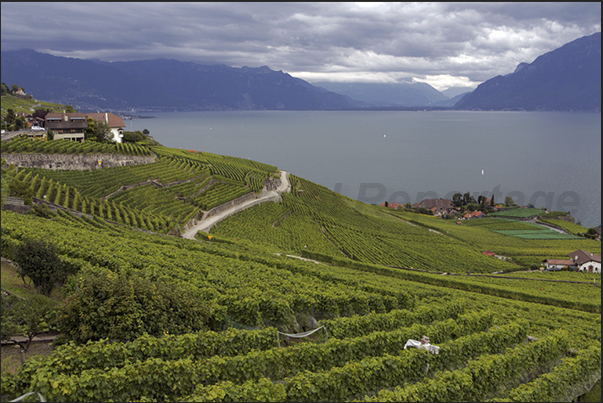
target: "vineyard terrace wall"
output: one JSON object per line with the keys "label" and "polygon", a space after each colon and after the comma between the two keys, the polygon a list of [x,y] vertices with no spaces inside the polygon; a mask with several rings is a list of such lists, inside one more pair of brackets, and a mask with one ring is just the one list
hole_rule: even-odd
{"label": "vineyard terrace wall", "polygon": [[39,168],[55,170],[59,169],[74,170],[88,170],[152,163],[156,161],[156,155],[146,156],[136,156],[116,154],[32,154],[10,153],[3,153],[2,156],[8,164],[13,164],[17,167]]}
{"label": "vineyard terrace wall", "polygon": [[[277,202],[281,201],[281,195],[276,195],[269,198],[264,198],[267,192],[277,190],[281,183],[281,179],[269,177],[264,183],[264,189],[259,195],[252,192],[241,196],[230,201],[215,207],[205,212],[202,217],[201,221],[208,219],[208,218],[232,208],[239,206],[248,201],[261,198],[262,199],[248,205],[244,208],[248,208],[260,203],[268,201]],[[187,231],[199,222],[197,218],[193,218],[184,226],[184,231]],[[241,211],[239,209],[235,212]],[[227,216],[223,217],[227,219]]]}

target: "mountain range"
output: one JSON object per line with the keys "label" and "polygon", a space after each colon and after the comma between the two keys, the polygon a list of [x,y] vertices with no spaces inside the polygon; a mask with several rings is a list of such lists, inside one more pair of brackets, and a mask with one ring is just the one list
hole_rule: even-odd
{"label": "mountain range", "polygon": [[520,63],[513,73],[503,76],[497,76],[481,84],[472,92],[466,95],[454,106],[458,109],[498,110],[567,110],[600,111],[601,105],[601,32],[575,40],[540,56],[531,63]]}
{"label": "mountain range", "polygon": [[97,109],[122,110],[136,109],[145,110],[215,110],[274,109],[302,110],[307,109],[353,109],[363,105],[346,96],[327,91],[281,71],[274,71],[265,66],[257,68],[235,68],[222,65],[203,65],[164,59],[123,62],[107,62],[59,57],[28,50],[1,51],[1,80],[6,83],[17,84],[35,94],[36,98],[64,104],[70,104],[79,110],[93,110]]}
{"label": "mountain range", "polygon": [[351,83],[317,82],[311,84],[281,71],[275,71],[266,66],[236,68],[223,65],[207,65],[163,59],[120,62],[108,62],[60,57],[29,50],[1,51],[1,81],[10,85],[18,84],[41,100],[72,105],[78,110],[91,111],[100,109],[116,111],[143,110],[253,110],[257,109],[316,110],[333,110],[375,108],[438,107],[471,110],[601,110],[601,32],[572,41],[557,49],[540,56],[531,63],[520,63],[514,72],[504,76],[497,76],[481,84],[473,91],[469,88],[451,88],[441,93],[426,83]]}
{"label": "mountain range", "polygon": [[391,107],[401,107],[432,106],[444,101],[451,99],[428,84],[418,82],[406,83],[402,82],[398,83],[364,83],[342,82],[313,82],[314,85],[321,87],[334,92],[346,95],[356,100],[364,102],[374,106]]}

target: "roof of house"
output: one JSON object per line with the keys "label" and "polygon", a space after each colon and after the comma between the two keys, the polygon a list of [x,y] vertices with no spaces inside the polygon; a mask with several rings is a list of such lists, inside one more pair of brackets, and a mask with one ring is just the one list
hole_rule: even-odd
{"label": "roof of house", "polygon": [[552,265],[559,265],[570,266],[574,265],[574,261],[570,260],[556,259],[546,259],[542,262],[545,262]]}
{"label": "roof of house", "polygon": [[81,113],[48,113],[45,117],[45,127],[52,129],[84,129],[88,127],[88,123],[85,114]]}
{"label": "roof of house", "polygon": [[438,199],[426,199],[422,201],[418,204],[422,207],[429,209],[438,208],[445,208],[452,207],[452,201],[449,199],[444,199],[440,198]]}
{"label": "roof of house", "polygon": [[601,255],[595,255],[592,253],[582,250],[577,250],[567,255],[577,264],[580,265],[584,263],[592,261],[601,263]]}
{"label": "roof of house", "polygon": [[121,128],[126,127],[122,118],[114,114],[109,112],[103,113],[87,113],[87,117],[92,119],[96,121],[102,121],[106,123],[111,128]]}
{"label": "roof of house", "polygon": [[482,254],[489,255],[495,255],[495,253],[494,252],[490,250],[485,250],[487,251],[483,251]]}

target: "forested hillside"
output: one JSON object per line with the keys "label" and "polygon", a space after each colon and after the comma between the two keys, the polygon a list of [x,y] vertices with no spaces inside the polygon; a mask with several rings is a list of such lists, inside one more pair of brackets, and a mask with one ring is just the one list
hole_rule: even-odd
{"label": "forested hillside", "polygon": [[[229,217],[194,240],[179,237],[186,225],[211,209],[246,194],[258,193],[279,175],[279,168],[265,163],[195,151],[138,144],[104,152],[153,153],[159,158],[151,164],[80,171],[49,170],[3,166],[3,188],[35,205],[28,214],[2,211],[2,257],[18,262],[25,244],[41,240],[54,248],[61,272],[50,279],[62,297],[53,322],[46,325],[63,332],[50,356],[27,360],[16,374],[2,373],[2,399],[10,400],[33,391],[52,401],[570,401],[589,390],[600,377],[601,357],[600,275],[574,272],[522,273],[547,258],[567,259],[567,254],[580,248],[600,255],[600,242],[576,236],[542,236],[540,228],[509,219],[485,218],[463,222],[360,203],[290,173],[291,193],[283,193],[281,202],[265,202]],[[2,144],[2,153],[68,153],[37,141],[20,139]],[[421,340],[426,335],[439,354],[404,346],[409,339]],[[72,153],[98,152],[85,143],[73,147]],[[506,260],[481,254],[488,248]],[[10,308],[3,295],[3,321]]]}

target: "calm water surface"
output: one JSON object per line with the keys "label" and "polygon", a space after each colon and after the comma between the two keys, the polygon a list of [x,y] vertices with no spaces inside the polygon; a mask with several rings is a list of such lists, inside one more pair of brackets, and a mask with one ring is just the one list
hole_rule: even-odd
{"label": "calm water surface", "polygon": [[157,118],[126,121],[127,130],[149,129],[153,137],[167,147],[190,149],[246,158],[270,164],[364,202],[379,204],[384,201],[404,203],[435,197],[451,197],[453,193],[470,191],[476,195],[494,195],[497,202],[503,202],[508,195],[520,204],[532,203],[538,207],[571,212],[586,227],[601,224],[601,113],[432,111],[428,112],[382,111],[231,111],[226,112],[194,112],[150,113]]}

